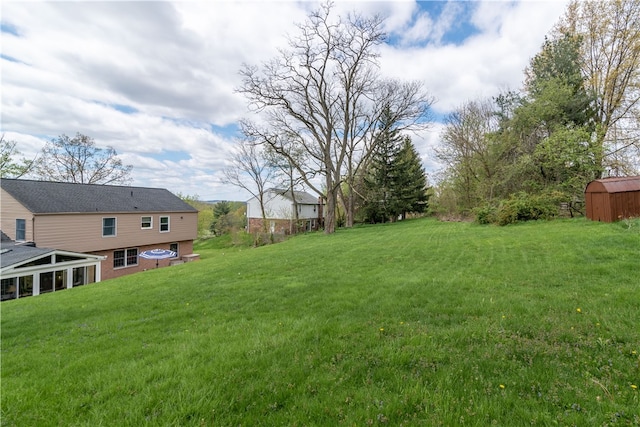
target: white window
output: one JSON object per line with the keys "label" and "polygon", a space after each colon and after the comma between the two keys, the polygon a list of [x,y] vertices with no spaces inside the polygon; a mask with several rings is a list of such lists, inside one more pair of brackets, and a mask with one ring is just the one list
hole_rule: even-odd
{"label": "white window", "polygon": [[138,252],[137,248],[126,249],[118,250],[114,251],[113,256],[113,268],[121,268],[136,265],[138,265]]}
{"label": "white window", "polygon": [[26,240],[26,220],[24,219],[16,219],[16,236],[15,240],[18,241],[22,241]]}
{"label": "white window", "polygon": [[103,229],[102,234],[103,237],[114,236],[116,236],[116,218],[103,218],[103,222],[102,229]]}
{"label": "white window", "polygon": [[159,219],[160,224],[159,229],[160,232],[169,232],[170,230],[170,217],[167,216],[163,217],[161,216]]}
{"label": "white window", "polygon": [[152,217],[150,216],[144,216],[142,217],[141,218],[141,228],[144,229],[151,229],[153,228],[153,224]]}

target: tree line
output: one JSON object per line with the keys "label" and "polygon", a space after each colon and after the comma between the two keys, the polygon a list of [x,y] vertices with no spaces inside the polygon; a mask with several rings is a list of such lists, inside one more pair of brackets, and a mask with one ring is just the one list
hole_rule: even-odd
{"label": "tree line", "polygon": [[448,116],[436,156],[446,166],[436,190],[436,202],[441,212],[464,214],[474,213],[482,221],[502,223],[555,215],[560,204],[580,212],[587,182],[601,177],[638,174],[640,147],[640,3],[633,0],[614,0],[610,1],[575,1],[569,4],[564,15],[546,38],[540,50],[531,60],[524,74],[523,91],[506,91],[493,98],[466,101]]}
{"label": "tree line", "polygon": [[[590,180],[610,175],[638,174],[640,151],[639,127],[640,111],[640,3],[634,0],[572,1],[525,70],[523,90],[507,90],[492,98],[466,101],[448,116],[435,156],[444,166],[434,190],[432,209],[435,213],[474,215],[488,222],[508,223],[517,220],[555,216],[562,205],[573,215],[583,210],[584,188]],[[413,150],[408,133],[428,127],[433,99],[420,82],[385,79],[378,74],[376,47],[385,42],[381,16],[366,17],[355,13],[333,18],[331,2],[311,13],[279,55],[260,67],[247,65],[240,71],[244,82],[238,89],[256,113],[256,120],[241,122],[243,136],[228,181],[243,186],[259,198],[278,164],[290,187],[302,186],[326,197],[326,232],[331,233],[340,223],[350,227],[356,221],[379,222],[401,217],[408,212],[422,212],[427,205],[425,170],[405,168],[401,179],[401,159]],[[404,155],[400,153],[400,141],[405,141]]]}

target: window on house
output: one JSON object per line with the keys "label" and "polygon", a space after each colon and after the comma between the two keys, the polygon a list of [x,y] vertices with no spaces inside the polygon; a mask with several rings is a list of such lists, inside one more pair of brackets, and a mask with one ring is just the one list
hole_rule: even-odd
{"label": "window on house", "polygon": [[19,278],[19,297],[33,296],[33,275],[28,275],[30,276],[23,276]]}
{"label": "window on house", "polygon": [[17,298],[16,279],[14,278],[10,278],[8,279],[1,279],[0,290],[1,288],[1,301]]}
{"label": "window on house", "polygon": [[137,249],[133,248],[134,249],[127,249],[127,266],[137,265],[138,263],[138,253]]}
{"label": "window on house", "polygon": [[55,291],[62,290],[67,288],[67,271],[65,270],[57,270],[59,271],[55,271]]}
{"label": "window on house", "polygon": [[16,219],[16,235],[15,240],[18,241],[22,241],[26,240],[26,220],[24,219]]}
{"label": "window on house", "polygon": [[113,256],[113,264],[114,268],[121,268],[136,265],[138,265],[138,250],[135,248],[129,248],[131,249],[115,250]]}
{"label": "window on house", "polygon": [[169,232],[170,230],[170,220],[169,222],[170,217],[166,216],[164,217],[160,217],[159,220],[160,220],[160,224],[159,228],[160,232]]}
{"label": "window on house", "polygon": [[72,285],[73,287],[85,285],[86,267],[77,267],[72,270]]}
{"label": "window on house", "polygon": [[141,218],[141,228],[144,229],[153,229],[152,218],[151,216],[144,216],[142,217]]}
{"label": "window on house", "polygon": [[52,272],[42,272],[44,273],[40,273],[40,294],[48,293],[53,291],[54,287],[54,273]]}
{"label": "window on house", "polygon": [[174,252],[176,253],[176,257],[179,257],[179,247],[178,243],[171,243],[169,249]]}
{"label": "window on house", "polygon": [[103,237],[110,236],[116,236],[116,218],[103,218],[103,231],[102,233]]}

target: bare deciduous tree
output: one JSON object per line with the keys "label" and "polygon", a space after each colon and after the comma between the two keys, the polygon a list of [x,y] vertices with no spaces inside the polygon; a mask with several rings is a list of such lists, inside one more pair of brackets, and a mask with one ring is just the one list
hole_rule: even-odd
{"label": "bare deciduous tree", "polygon": [[[433,99],[426,95],[419,83],[404,83],[380,78],[377,68],[377,46],[384,42],[383,20],[380,16],[366,17],[355,15],[334,19],[331,15],[332,4],[328,3],[309,15],[307,22],[298,26],[299,36],[289,38],[289,49],[280,51],[280,55],[261,67],[246,66],[241,71],[244,84],[237,90],[246,96],[251,107],[264,115],[267,126],[259,126],[248,121],[243,124],[249,134],[260,135],[262,141],[290,161],[308,186],[319,194],[324,193],[326,198],[325,232],[333,233],[336,225],[336,207],[341,184],[346,181],[350,186],[361,163],[367,159],[374,145],[373,135],[384,107],[388,105],[397,117],[396,121],[407,127],[427,126],[426,117]],[[297,144],[304,152],[304,164],[288,155],[290,144]],[[345,206],[352,220],[353,206],[348,201]],[[321,188],[315,180],[318,175],[325,179]]]}
{"label": "bare deciduous tree", "polygon": [[130,184],[132,165],[124,165],[117,155],[116,151],[111,147],[101,148],[97,147],[93,139],[78,132],[75,137],[71,138],[64,134],[46,144],[34,168],[34,172],[40,179],[56,181],[89,184]]}
{"label": "bare deciduous tree", "polygon": [[248,137],[240,140],[236,149],[231,158],[231,163],[224,171],[224,179],[226,183],[236,186],[245,190],[258,200],[261,212],[263,232],[267,233],[266,210],[266,206],[267,200],[265,200],[266,191],[270,185],[274,182],[276,171],[267,158],[263,155],[258,144],[257,144]]}
{"label": "bare deciduous tree", "polygon": [[440,147],[435,150],[437,158],[446,165],[453,177],[452,184],[461,198],[460,204],[463,209],[470,209],[476,206],[484,200],[491,200],[493,196],[493,191],[496,184],[495,179],[499,165],[489,135],[498,129],[498,123],[492,102],[487,99],[465,102],[448,116]]}

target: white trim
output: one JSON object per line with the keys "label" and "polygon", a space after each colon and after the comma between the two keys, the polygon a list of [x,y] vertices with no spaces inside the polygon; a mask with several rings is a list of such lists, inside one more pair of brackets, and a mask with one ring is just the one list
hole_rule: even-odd
{"label": "white trim", "polygon": [[[159,232],[162,233],[166,233],[170,232],[170,216],[168,215],[164,216],[159,216]],[[167,218],[167,222],[166,227],[167,225],[167,230],[162,230],[163,225],[162,220],[163,218]]]}
{"label": "white trim", "polygon": [[[120,266],[116,267],[112,262],[112,265],[113,271],[136,266],[140,265],[138,257],[139,258],[140,251],[138,247],[130,247],[128,248],[114,249],[112,252],[113,259],[115,262],[115,252],[118,251],[124,251],[124,263],[126,263],[122,266]],[[130,264],[127,262],[128,256],[128,251],[130,251],[131,250],[136,250],[136,263],[134,264]]]}
{"label": "white trim", "polygon": [[[145,215],[141,216],[141,229],[144,230],[148,230],[153,229],[153,216],[151,215]],[[149,224],[150,222],[150,226],[148,227],[143,227],[143,218],[148,218],[150,219]]]}
{"label": "white trim", "polygon": [[[101,233],[103,238],[106,238],[117,237],[117,217],[102,217],[102,229]],[[106,235],[104,233],[105,226],[104,221],[106,219],[114,219],[114,234]]]}
{"label": "white trim", "polygon": [[[3,279],[11,279],[16,280],[22,277],[31,276],[33,279],[33,296],[40,295],[40,275],[43,273],[50,273],[55,274],[56,271],[66,271],[67,281],[63,289],[67,289],[73,287],[72,279],[73,273],[73,269],[83,267],[94,267],[95,271],[95,283],[101,282],[101,262],[107,258],[106,256],[87,254],[58,250],[53,250],[50,252],[44,253],[15,264],[6,267],[0,270],[0,274]],[[43,264],[21,268],[20,266],[49,256],[51,262],[47,264]],[[59,262],[55,261],[56,255],[64,255],[78,257],[83,259]],[[16,299],[20,298],[19,294],[19,290],[16,286]],[[52,292],[56,292],[54,283]]]}

